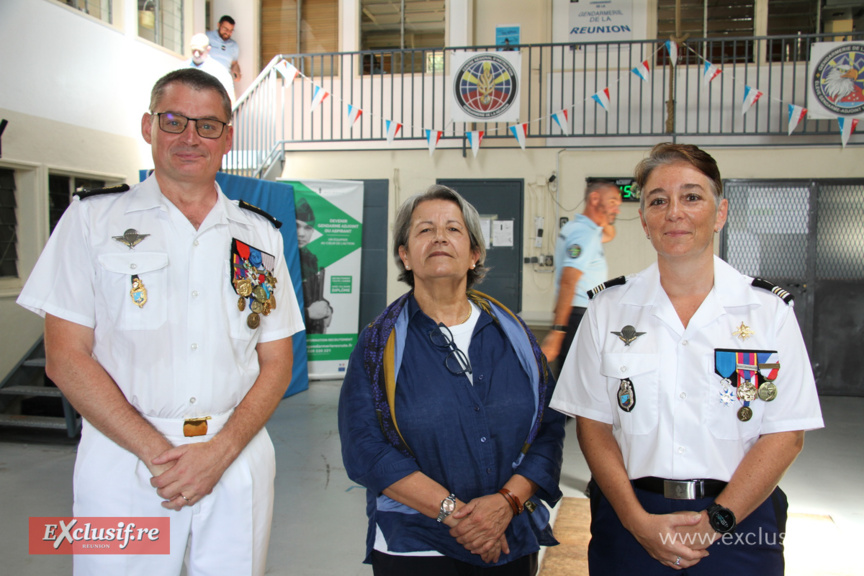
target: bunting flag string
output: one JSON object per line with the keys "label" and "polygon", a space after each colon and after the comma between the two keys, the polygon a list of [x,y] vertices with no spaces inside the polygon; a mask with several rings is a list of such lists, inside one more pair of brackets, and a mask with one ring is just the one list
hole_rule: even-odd
{"label": "bunting flag string", "polygon": [[313,99],[312,99],[309,112],[312,113],[330,94],[322,88],[316,85],[312,85],[314,86]]}
{"label": "bunting flag string", "polygon": [[[575,102],[569,106],[554,113],[507,127],[522,149],[526,148],[529,123],[551,120],[558,126],[564,136],[570,136],[570,113],[579,103]],[[630,72],[646,83],[650,78],[652,58],[665,48],[668,52],[670,63],[676,66],[679,57],[678,45],[670,40],[657,45],[651,56],[632,68]],[[767,96],[771,99],[788,105],[788,135],[790,135],[807,116],[807,108],[784,102],[780,99]],[[703,83],[707,86],[724,71],[721,68],[703,57],[685,42],[685,48],[697,56],[703,63]],[[753,86],[745,85],[741,111],[743,117],[765,93]],[[282,60],[273,68],[291,84],[297,76],[312,81],[286,60]],[[858,120],[838,117],[842,143],[844,148],[850,137],[857,127]],[[593,101],[609,113],[611,99],[610,85],[584,99]],[[423,128],[429,151],[431,156],[437,148],[445,131]],[[463,133],[470,144],[475,159],[485,135],[484,131],[474,130]],[[387,143],[392,144],[404,125],[392,119],[384,119]],[[346,108],[346,117],[349,128],[356,124],[363,112],[361,108],[339,100]],[[313,83],[314,92],[310,108],[310,114],[331,94]],[[414,134],[414,127],[408,126],[409,131]],[[614,83],[621,83],[620,76]],[[449,121],[445,130],[453,124]]]}
{"label": "bunting flag string", "polygon": [[791,135],[800,122],[806,117],[807,109],[797,105],[792,104],[788,104],[788,135]]}
{"label": "bunting flag string", "polygon": [[569,135],[570,133],[568,123],[568,111],[565,109],[563,109],[558,112],[554,113],[552,117],[555,122],[559,127],[563,133]]}
{"label": "bunting flag string", "polygon": [[348,103],[347,107],[347,111],[346,115],[349,123],[352,127],[354,125],[362,114],[363,110]]}
{"label": "bunting flag string", "polygon": [[602,108],[608,112],[610,103],[610,92],[608,86],[602,90],[595,93],[592,97]]}
{"label": "bunting flag string", "polygon": [[485,133],[484,131],[470,131],[466,133],[467,137],[472,149],[473,155],[476,158],[479,148]]}
{"label": "bunting flag string", "polygon": [[845,149],[847,143],[851,135],[857,129],[858,120],[853,118],[838,117],[838,122],[840,130],[842,146]]}
{"label": "bunting flag string", "polygon": [[706,86],[717,77],[722,71],[719,67],[706,60],[705,59],[704,65],[703,78],[703,82]]}
{"label": "bunting flag string", "polygon": [[438,143],[441,139],[442,131],[426,129],[426,135],[427,143],[429,151],[429,155],[432,156]]}
{"label": "bunting flag string", "polygon": [[521,124],[513,125],[508,128],[517,140],[521,148],[525,151],[528,123],[523,123]]}
{"label": "bunting flag string", "polygon": [[756,103],[763,94],[763,92],[757,89],[750,86],[745,86],[745,89],[741,112],[742,116]]}
{"label": "bunting flag string", "polygon": [[644,60],[641,64],[631,70],[631,72],[646,82],[648,81],[650,72],[650,67],[649,60]]}

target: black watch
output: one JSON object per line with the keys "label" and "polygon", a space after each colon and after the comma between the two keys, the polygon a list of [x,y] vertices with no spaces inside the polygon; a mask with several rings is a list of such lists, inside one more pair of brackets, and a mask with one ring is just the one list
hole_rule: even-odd
{"label": "black watch", "polygon": [[715,502],[707,508],[708,519],[711,526],[715,531],[721,534],[725,534],[733,532],[737,524],[735,516],[731,510],[720,505]]}

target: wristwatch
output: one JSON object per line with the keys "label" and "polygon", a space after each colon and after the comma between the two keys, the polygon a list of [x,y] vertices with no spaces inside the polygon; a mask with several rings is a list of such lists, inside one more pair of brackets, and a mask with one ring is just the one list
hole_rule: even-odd
{"label": "wristwatch", "polygon": [[552,331],[561,332],[567,332],[569,326],[565,325],[557,324],[553,324],[551,328]]}
{"label": "wristwatch", "polygon": [[721,534],[725,534],[733,532],[737,524],[735,516],[731,510],[720,505],[715,502],[707,508],[708,519],[711,526],[715,531]]}
{"label": "wristwatch", "polygon": [[440,505],[439,514],[437,518],[437,522],[441,522],[454,512],[455,508],[455,503],[456,497],[452,493],[444,499],[443,499]]}

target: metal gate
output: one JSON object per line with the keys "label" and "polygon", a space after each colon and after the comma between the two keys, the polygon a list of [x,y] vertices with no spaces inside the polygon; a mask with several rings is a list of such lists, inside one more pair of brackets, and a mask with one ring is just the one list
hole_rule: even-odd
{"label": "metal gate", "polygon": [[864,179],[776,180],[735,180],[724,180],[724,192],[730,203],[728,220],[720,239],[720,256],[744,274],[761,277],[785,288],[795,297],[795,310],[811,360],[819,392],[824,395],[864,396],[864,355],[858,350],[864,330]]}

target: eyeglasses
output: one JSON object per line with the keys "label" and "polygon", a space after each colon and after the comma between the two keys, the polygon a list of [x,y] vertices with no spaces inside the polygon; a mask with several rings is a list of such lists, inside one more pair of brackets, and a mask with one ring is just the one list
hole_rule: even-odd
{"label": "eyeglasses", "polygon": [[437,328],[432,330],[428,334],[430,340],[435,347],[452,350],[445,358],[444,365],[453,375],[472,374],[472,369],[467,355],[454,344],[454,340],[451,331],[443,323],[439,323]]}
{"label": "eyeglasses", "polygon": [[191,118],[179,114],[168,112],[161,113],[153,113],[158,119],[160,129],[166,133],[177,134],[183,133],[188,125],[189,121],[194,121],[197,133],[200,137],[208,139],[216,139],[221,136],[227,123],[213,119]]}

